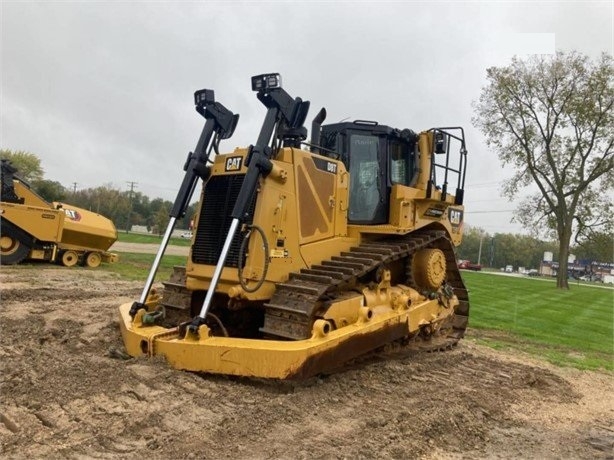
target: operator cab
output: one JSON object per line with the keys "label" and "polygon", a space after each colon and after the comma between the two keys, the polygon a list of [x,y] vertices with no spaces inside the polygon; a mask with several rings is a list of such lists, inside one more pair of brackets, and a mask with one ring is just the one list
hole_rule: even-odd
{"label": "operator cab", "polygon": [[389,215],[389,199],[391,187],[396,184],[411,186],[416,182],[418,169],[417,135],[409,129],[399,130],[370,121],[354,121],[321,126],[320,144],[323,154],[342,161],[350,175],[350,189],[348,221],[353,224],[387,224]]}

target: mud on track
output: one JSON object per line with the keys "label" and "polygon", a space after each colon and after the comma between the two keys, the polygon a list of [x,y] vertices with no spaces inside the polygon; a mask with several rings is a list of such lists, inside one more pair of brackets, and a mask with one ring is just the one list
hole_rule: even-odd
{"label": "mud on track", "polygon": [[338,374],[318,377],[299,384],[202,375],[172,370],[161,360],[124,359],[116,313],[118,305],[138,298],[142,283],[122,280],[103,270],[39,266],[1,267],[0,350],[0,455],[4,458],[81,457],[98,458],[376,458],[612,458],[614,438],[614,382],[611,374],[556,368],[520,355],[497,352],[473,343],[470,336],[451,352],[433,354],[402,352],[377,356]]}

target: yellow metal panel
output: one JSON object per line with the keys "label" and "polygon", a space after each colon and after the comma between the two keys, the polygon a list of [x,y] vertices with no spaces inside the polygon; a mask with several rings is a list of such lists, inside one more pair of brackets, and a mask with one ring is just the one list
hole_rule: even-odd
{"label": "yellow metal panel", "polygon": [[[296,181],[295,185],[297,198],[296,203],[298,210],[300,229],[300,243],[303,244],[331,237],[334,231],[334,211],[336,200],[337,162],[324,157],[294,148],[293,152]],[[316,161],[326,164],[334,165],[334,172],[321,169],[316,166]]]}
{"label": "yellow metal panel", "polygon": [[431,162],[431,155],[433,143],[433,132],[420,132],[418,141],[419,157],[419,173],[416,185],[417,188],[421,190],[426,190],[429,177]]}
{"label": "yellow metal panel", "polygon": [[414,200],[418,198],[424,198],[425,191],[397,184],[392,186],[390,204],[390,224],[395,227],[401,228],[408,231],[414,228],[415,210]]}
{"label": "yellow metal panel", "polygon": [[45,258],[45,250],[35,249],[30,251],[29,258],[37,260],[44,260]]}
{"label": "yellow metal panel", "polygon": [[40,241],[57,243],[60,240],[64,218],[64,212],[48,207],[41,207],[1,202],[0,206],[2,218],[7,220],[19,227]]}
{"label": "yellow metal panel", "polygon": [[61,211],[63,211],[65,215],[63,231],[61,238],[60,247],[64,249],[73,249],[86,250],[105,251],[109,249],[117,239],[117,231],[112,221],[101,215],[81,208],[66,204],[54,203],[55,206],[62,205]]}
{"label": "yellow metal panel", "polygon": [[21,198],[24,198],[24,204],[30,206],[44,208],[53,208],[52,205],[37,194],[30,188],[23,183],[17,180],[14,180],[14,187],[16,195]]}

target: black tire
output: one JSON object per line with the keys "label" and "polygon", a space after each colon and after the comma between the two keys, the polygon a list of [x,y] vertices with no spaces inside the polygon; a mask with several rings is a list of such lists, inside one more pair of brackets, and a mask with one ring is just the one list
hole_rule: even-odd
{"label": "black tire", "polygon": [[2,235],[0,241],[1,241],[0,248],[0,265],[13,265],[22,262],[28,255],[31,249],[15,238],[7,235]]}

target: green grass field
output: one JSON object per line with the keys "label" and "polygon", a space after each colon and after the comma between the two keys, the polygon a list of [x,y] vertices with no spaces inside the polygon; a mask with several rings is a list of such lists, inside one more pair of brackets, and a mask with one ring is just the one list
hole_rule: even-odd
{"label": "green grass field", "polygon": [[[103,269],[119,274],[122,278],[134,280],[141,280],[145,281],[155,258],[155,254],[119,253],[119,262],[112,264],[105,264]],[[161,263],[156,275],[156,281],[164,281],[168,279],[175,265],[185,265],[186,261],[186,256],[181,256],[165,255],[162,259]]]}
{"label": "green grass field", "polygon": [[[118,241],[122,242],[133,243],[141,243],[160,244],[162,240],[162,236],[153,235],[149,234],[131,233],[127,233],[124,231],[118,231]],[[191,239],[181,238],[171,238],[169,244],[180,246],[189,246],[191,243]]]}
{"label": "green grass field", "polygon": [[545,357],[552,363],[590,369],[601,368],[614,371],[614,289],[572,283],[569,290],[558,290],[552,280],[503,276],[485,273],[463,272],[463,278],[469,290],[470,302],[470,327],[476,329],[476,337],[494,347],[512,347]]}

